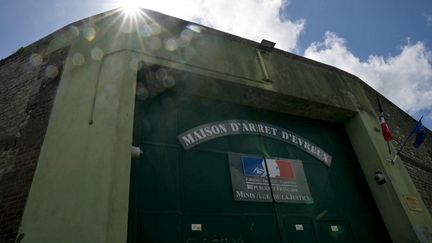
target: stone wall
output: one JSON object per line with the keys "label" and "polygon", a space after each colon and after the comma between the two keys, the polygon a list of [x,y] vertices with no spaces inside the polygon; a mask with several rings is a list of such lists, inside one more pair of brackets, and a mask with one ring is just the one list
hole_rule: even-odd
{"label": "stone wall", "polygon": [[43,54],[49,42],[47,38],[19,50],[9,57],[0,61],[0,242],[14,242],[21,220],[26,201],[36,167],[38,158],[48,123],[49,117],[62,71],[63,64],[67,54],[66,48],[59,50],[43,58]]}

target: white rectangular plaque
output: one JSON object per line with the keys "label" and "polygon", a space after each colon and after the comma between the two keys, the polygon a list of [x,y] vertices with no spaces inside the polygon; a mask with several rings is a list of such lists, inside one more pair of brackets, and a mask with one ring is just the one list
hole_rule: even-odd
{"label": "white rectangular plaque", "polygon": [[191,230],[194,231],[202,231],[202,224],[191,224]]}
{"label": "white rectangular plaque", "polygon": [[301,224],[295,224],[295,227],[296,231],[303,231],[304,229],[303,225]]}

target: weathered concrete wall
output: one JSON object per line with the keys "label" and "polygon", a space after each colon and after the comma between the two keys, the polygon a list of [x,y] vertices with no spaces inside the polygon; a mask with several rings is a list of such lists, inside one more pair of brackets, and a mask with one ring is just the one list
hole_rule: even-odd
{"label": "weathered concrete wall", "polygon": [[50,113],[60,77],[61,71],[66,54],[66,50],[62,49],[43,59],[43,55],[49,40],[42,40],[37,43],[22,49],[6,59],[0,61],[0,242],[14,242],[16,237],[31,184],[47,126]]}
{"label": "weathered concrete wall", "polygon": [[[25,235],[21,242],[126,242],[128,214],[133,113],[136,76],[136,67],[129,66],[129,56],[127,52],[112,52],[103,45],[113,42],[112,35],[101,35],[105,30],[91,24],[90,20],[75,26],[65,30],[77,30],[76,34],[65,33],[72,39],[63,39],[61,35],[56,35],[48,48],[49,53],[68,43],[72,43],[67,57],[42,148],[39,157],[38,166],[32,185],[19,232]],[[100,55],[94,55],[96,48],[104,52]]]}

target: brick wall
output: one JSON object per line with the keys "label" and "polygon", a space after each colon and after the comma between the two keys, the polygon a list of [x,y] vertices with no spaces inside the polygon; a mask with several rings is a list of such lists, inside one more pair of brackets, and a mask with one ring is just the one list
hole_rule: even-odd
{"label": "brick wall", "polygon": [[[429,211],[432,213],[432,138],[432,132],[426,129],[427,136],[424,144],[419,149],[415,149],[412,145],[415,139],[415,134],[409,139],[401,153],[400,158],[402,159],[405,166],[424,202]],[[379,109],[378,107],[377,94],[379,98],[386,116],[385,117],[393,136],[396,138],[392,141],[392,143],[396,149],[399,148],[416,125],[417,121],[399,108],[387,99],[380,95],[367,84],[362,83],[368,97],[375,109],[378,124],[378,119]]]}
{"label": "brick wall", "polygon": [[68,50],[64,49],[54,52],[45,58],[41,56],[48,43],[49,39],[44,39],[19,51],[6,59],[0,61],[0,242],[14,242],[16,237],[31,184],[47,126],[50,113],[52,107],[65,58]]}

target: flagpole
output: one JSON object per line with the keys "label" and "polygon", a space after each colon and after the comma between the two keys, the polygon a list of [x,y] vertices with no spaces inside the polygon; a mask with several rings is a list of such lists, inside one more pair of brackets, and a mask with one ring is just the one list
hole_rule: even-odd
{"label": "flagpole", "polygon": [[390,144],[388,140],[387,142],[388,149],[390,156],[392,154]]}
{"label": "flagpole", "polygon": [[395,163],[397,158],[400,154],[404,147],[405,147],[406,143],[412,135],[411,133],[405,140],[401,147],[398,149],[394,157],[391,162],[392,162],[393,165]]}

